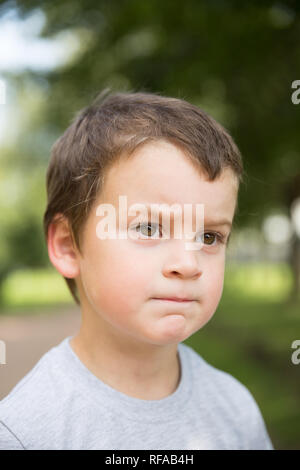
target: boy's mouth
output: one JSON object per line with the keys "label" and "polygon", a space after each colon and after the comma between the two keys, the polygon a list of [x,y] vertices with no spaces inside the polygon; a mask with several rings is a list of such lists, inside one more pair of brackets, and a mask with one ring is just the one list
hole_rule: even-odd
{"label": "boy's mouth", "polygon": [[166,301],[177,302],[184,302],[189,303],[187,302],[192,302],[195,300],[191,299],[185,298],[171,297],[173,298],[153,298],[156,300]]}

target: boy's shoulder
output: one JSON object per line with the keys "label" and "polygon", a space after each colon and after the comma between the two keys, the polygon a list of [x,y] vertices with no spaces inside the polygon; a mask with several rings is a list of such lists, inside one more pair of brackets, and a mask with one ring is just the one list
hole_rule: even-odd
{"label": "boy's shoulder", "polygon": [[[67,338],[65,339],[55,346],[51,347],[48,351],[44,353],[32,368],[12,389],[0,402],[0,408],[3,409],[11,403],[17,404],[19,397],[22,397],[23,402],[28,398],[32,407],[36,401],[33,400],[34,396],[39,396],[41,400],[45,399],[48,401],[56,391],[50,384],[54,384],[53,380],[55,377],[55,385],[59,385],[58,374],[63,376],[60,361]],[[48,379],[47,385],[41,381],[42,378],[45,382]]]}
{"label": "boy's shoulder", "polygon": [[190,357],[190,364],[193,376],[193,385],[196,391],[193,395],[197,395],[194,403],[198,402],[197,398],[202,397],[206,406],[210,406],[221,409],[225,417],[228,411],[228,418],[232,419],[235,417],[240,421],[248,421],[255,418],[260,417],[261,413],[256,401],[249,389],[239,380],[230,373],[216,367],[211,364],[193,348],[182,342],[182,347],[187,355]]}
{"label": "boy's shoulder", "polygon": [[[0,439],[6,439],[8,443],[11,441],[17,447],[16,439],[23,440],[28,434],[28,430],[32,425],[37,431],[40,427],[42,431],[51,416],[51,421],[55,421],[55,415],[59,416],[62,410],[62,402],[65,394],[68,377],[61,368],[60,362],[67,337],[61,343],[53,347],[44,354],[33,367],[13,388],[0,402]],[[18,437],[14,436],[14,431],[17,433]],[[20,449],[22,444],[20,441]]]}
{"label": "boy's shoulder", "polygon": [[199,353],[192,347],[185,343],[181,343],[181,347],[190,359],[190,365],[195,374],[193,378],[196,383],[200,382],[202,387],[205,386],[217,385],[228,392],[229,397],[233,391],[242,393],[246,399],[251,394],[247,387],[230,373],[216,367],[210,363]]}
{"label": "boy's shoulder", "polygon": [[260,409],[254,397],[248,388],[240,381],[229,373],[210,364],[199,354],[192,348],[186,345],[182,345],[189,356],[193,377],[193,390],[191,398],[191,406],[196,414],[202,408],[202,417],[207,416],[216,435],[226,435],[230,432],[235,439],[237,444],[236,448],[251,449],[263,449],[274,450],[273,445],[268,434],[266,426]]}

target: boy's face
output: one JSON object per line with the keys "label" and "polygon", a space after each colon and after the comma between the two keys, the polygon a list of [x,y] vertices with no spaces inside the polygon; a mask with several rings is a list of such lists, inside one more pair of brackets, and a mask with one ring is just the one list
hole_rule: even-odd
{"label": "boy's face", "polygon": [[[205,325],[215,312],[222,294],[225,262],[226,244],[219,242],[214,233],[218,233],[224,237],[225,243],[230,231],[230,226],[212,223],[226,219],[231,223],[234,215],[238,186],[236,178],[230,169],[226,169],[219,180],[209,182],[197,171],[180,149],[165,141],[144,145],[130,160],[121,160],[109,170],[102,192],[90,214],[83,232],[82,256],[78,254],[79,275],[76,279],[80,294],[82,311],[94,324],[95,331],[111,333],[140,342],[161,345],[181,342]],[[144,228],[140,239],[99,239],[95,231],[100,219],[96,214],[98,204],[109,203],[115,207],[118,221],[119,195],[127,195],[127,206],[136,203],[153,204],[180,204],[183,210],[184,204],[204,204],[204,232],[208,233],[206,240],[201,232],[203,245],[201,249],[193,251],[186,249],[186,238],[177,239],[172,236],[168,239],[157,239],[158,227],[153,227],[153,232]],[[189,298],[191,302],[179,302],[157,299],[174,297]],[[127,217],[128,229],[137,226],[136,217]],[[196,232],[197,228],[193,225],[190,229]],[[156,239],[150,238],[155,231]]]}

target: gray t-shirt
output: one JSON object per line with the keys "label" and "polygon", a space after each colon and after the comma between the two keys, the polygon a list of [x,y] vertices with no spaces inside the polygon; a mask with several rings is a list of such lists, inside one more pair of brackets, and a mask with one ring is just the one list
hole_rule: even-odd
{"label": "gray t-shirt", "polygon": [[131,397],[114,389],[97,378],[81,361],[69,344],[71,335],[49,350],[0,403],[0,449],[57,450],[81,449],[86,450],[98,449],[111,450],[166,450],[243,449],[248,450],[265,449],[274,450],[258,405],[247,388],[231,375],[212,366],[190,347],[183,343],[178,344],[181,373],[179,385],[171,395],[159,400],[144,400]]}

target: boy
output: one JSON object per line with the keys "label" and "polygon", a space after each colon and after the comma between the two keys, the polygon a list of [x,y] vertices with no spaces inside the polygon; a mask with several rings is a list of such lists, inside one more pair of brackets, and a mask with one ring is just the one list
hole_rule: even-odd
{"label": "boy", "polygon": [[[67,338],[47,352],[32,369],[0,403],[0,449],[153,449],[273,449],[259,408],[248,389],[229,374],[211,366],[191,348],[182,342],[205,325],[215,312],[222,295],[226,249],[236,208],[238,191],[243,171],[240,153],[232,139],[224,129],[202,110],[183,100],[147,93],[111,93],[105,90],[93,104],[82,111],[54,146],[47,174],[48,205],[43,219],[50,260],[65,279],[76,302],[80,305],[83,320],[77,336]],[[188,233],[196,233],[192,250],[185,237],[165,236],[167,229],[161,222],[162,211],[158,210],[159,221],[153,224],[152,209],[154,204],[184,208],[185,204],[204,207],[204,230],[189,220]],[[115,208],[117,233],[109,228],[106,236],[99,223],[106,207]],[[121,213],[120,196],[124,197],[129,208],[139,203],[147,211]],[[174,211],[171,228],[178,219]]]}

